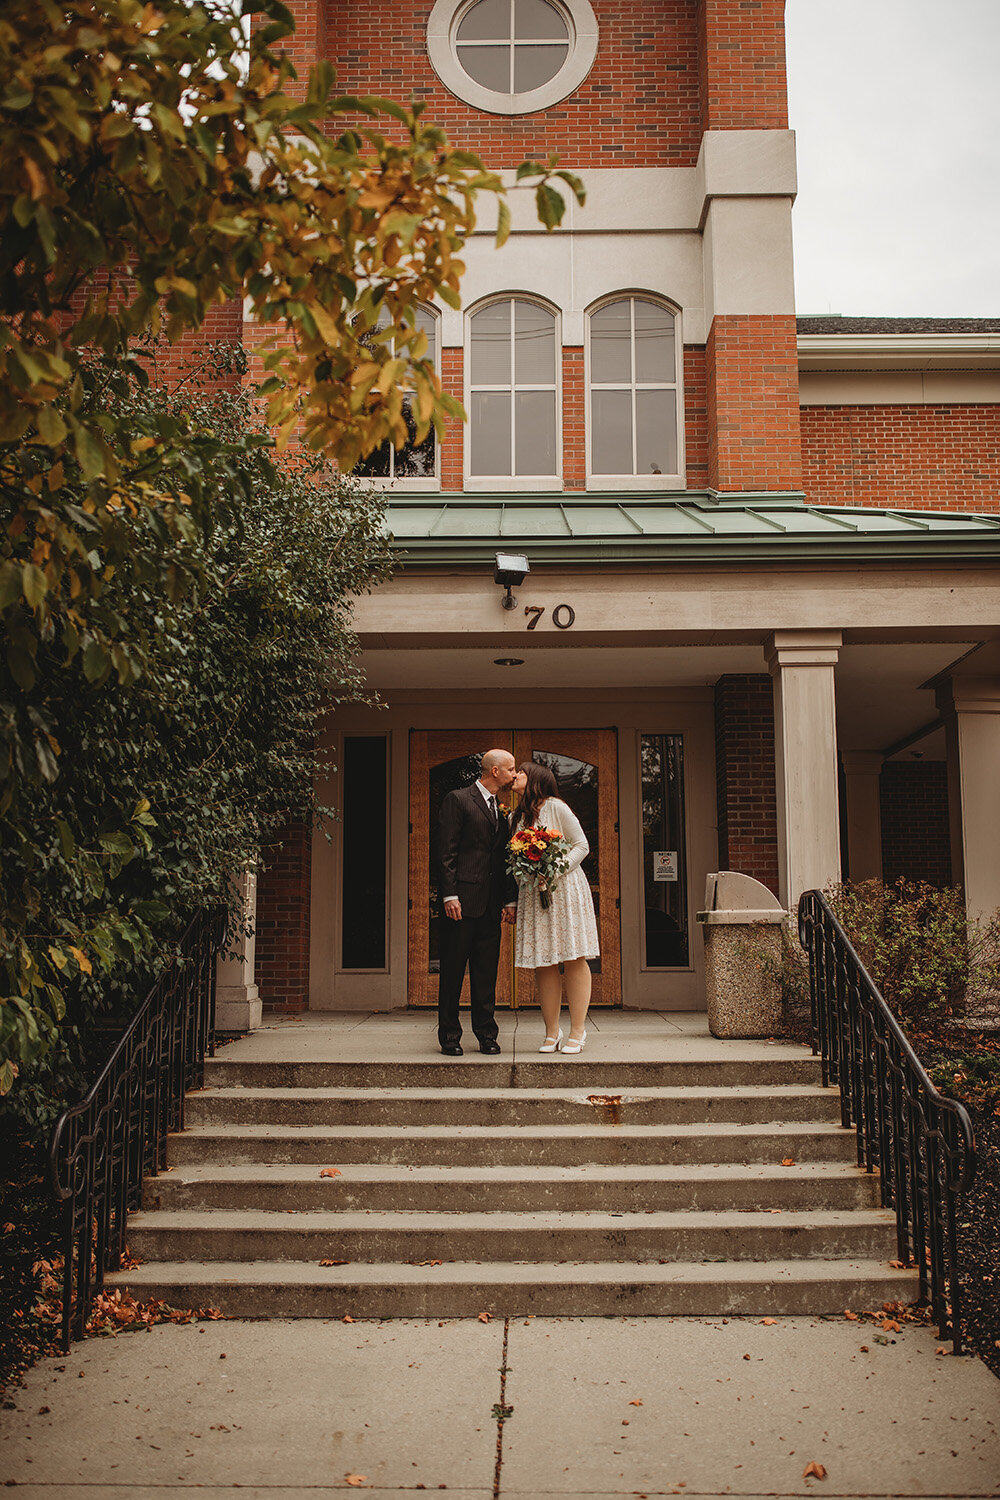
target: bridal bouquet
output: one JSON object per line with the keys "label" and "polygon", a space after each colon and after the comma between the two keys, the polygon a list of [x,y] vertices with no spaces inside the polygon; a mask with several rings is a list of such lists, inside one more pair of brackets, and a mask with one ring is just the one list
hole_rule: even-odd
{"label": "bridal bouquet", "polygon": [[569,859],[569,845],[558,830],[525,825],[515,833],[508,845],[507,867],[519,884],[534,887],[538,891],[541,908],[546,909],[551,905],[551,892],[557,880],[567,870]]}

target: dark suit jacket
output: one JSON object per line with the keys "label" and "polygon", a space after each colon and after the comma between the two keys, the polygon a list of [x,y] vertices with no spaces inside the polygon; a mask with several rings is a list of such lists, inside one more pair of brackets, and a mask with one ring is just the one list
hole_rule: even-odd
{"label": "dark suit jacket", "polygon": [[449,793],[443,800],[438,825],[439,892],[441,897],[456,896],[461,900],[463,918],[480,918],[490,906],[500,906],[517,901],[517,883],[506,873],[506,848],[509,837],[509,823],[503,808],[499,809],[498,824],[494,826],[488,807],[477,786],[473,785]]}

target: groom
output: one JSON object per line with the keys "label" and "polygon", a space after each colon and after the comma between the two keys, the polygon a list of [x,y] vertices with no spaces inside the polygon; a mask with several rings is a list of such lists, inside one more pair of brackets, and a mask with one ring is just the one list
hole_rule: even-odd
{"label": "groom", "polygon": [[472,1028],[483,1054],[499,1055],[498,1030],[494,1015],[496,981],[500,949],[501,922],[512,923],[516,916],[517,884],[506,872],[507,818],[497,798],[514,781],[515,760],[507,750],[491,749],[482,756],[479,779],[470,786],[450,792],[443,800],[438,826],[439,888],[442,898],[438,1039],[444,1056],[462,1056],[459,999],[467,966],[470,979]]}

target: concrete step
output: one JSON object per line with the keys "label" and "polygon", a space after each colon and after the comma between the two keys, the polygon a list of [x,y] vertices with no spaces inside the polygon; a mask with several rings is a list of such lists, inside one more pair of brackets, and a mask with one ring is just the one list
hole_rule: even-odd
{"label": "concrete step", "polygon": [[207,1160],[226,1166],[246,1162],[313,1162],[331,1167],[360,1162],[417,1166],[436,1164],[456,1166],[610,1164],[677,1164],[685,1162],[779,1162],[788,1156],[801,1161],[854,1161],[854,1135],[835,1124],[774,1123],[749,1126],[731,1123],[664,1126],[638,1125],[545,1125],[493,1127],[483,1126],[340,1127],[247,1124],[199,1126],[170,1137],[167,1157],[175,1167]]}
{"label": "concrete step", "polygon": [[449,1087],[495,1089],[559,1087],[589,1091],[661,1086],[738,1087],[783,1084],[818,1084],[821,1064],[804,1047],[800,1053],[776,1049],[774,1055],[751,1059],[680,1059],[664,1062],[618,1061],[533,1054],[529,1062],[481,1057],[473,1041],[464,1058],[438,1061],[228,1061],[224,1054],[206,1061],[206,1085],[214,1087],[347,1088],[426,1088]]}
{"label": "concrete step", "polygon": [[813,1084],[753,1085],[743,1087],[655,1085],[609,1092],[598,1089],[550,1088],[373,1088],[366,1090],[316,1086],[305,1091],[289,1086],[207,1087],[188,1096],[186,1124],[292,1124],[424,1126],[570,1124],[584,1128],[610,1124],[677,1124],[711,1121],[750,1123],[777,1121],[840,1121],[839,1093]]}
{"label": "concrete step", "polygon": [[879,1200],[879,1180],[843,1163],[799,1163],[789,1168],[767,1164],[696,1164],[684,1166],[442,1167],[345,1166],[337,1178],[321,1178],[315,1165],[255,1164],[225,1167],[213,1163],[183,1167],[147,1180],[143,1207],[149,1210],[265,1210],[368,1209],[449,1213],[475,1212],[487,1206],[491,1212],[563,1212],[595,1207],[604,1212],[639,1212],[720,1209],[846,1210],[877,1207]]}
{"label": "concrete step", "polygon": [[140,1260],[316,1260],[327,1258],[368,1261],[451,1260],[547,1261],[551,1259],[643,1262],[768,1260],[798,1258],[889,1259],[895,1252],[895,1219],[883,1209],[848,1212],[653,1211],[648,1213],[550,1212],[507,1214],[496,1212],[452,1213],[325,1211],[286,1212],[165,1210],[136,1213],[129,1222],[129,1248]]}
{"label": "concrete step", "polygon": [[888,1300],[914,1301],[919,1293],[916,1272],[893,1270],[880,1260],[791,1259],[763,1262],[623,1264],[617,1261],[570,1265],[562,1261],[533,1263],[449,1262],[430,1267],[390,1263],[325,1267],[302,1262],[157,1263],[106,1277],[107,1289],[122,1288],[141,1298],[159,1297],[174,1307],[217,1308],[231,1318],[309,1318],[466,1317],[488,1312],[494,1316],[604,1316],[827,1315],[881,1305]]}

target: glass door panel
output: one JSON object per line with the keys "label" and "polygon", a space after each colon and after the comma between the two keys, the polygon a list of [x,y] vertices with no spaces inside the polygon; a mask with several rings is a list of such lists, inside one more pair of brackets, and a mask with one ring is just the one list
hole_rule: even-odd
{"label": "glass door panel", "polygon": [[[515,757],[519,764],[531,758],[549,766],[559,783],[560,793],[582,823],[591,850],[582,866],[591,888],[597,917],[601,956],[589,963],[594,976],[592,1004],[618,1006],[621,1002],[617,777],[617,737],[614,729],[591,731],[560,730],[520,731],[515,736]],[[519,1006],[535,1004],[532,972],[515,969],[514,1004]]]}
{"label": "glass door panel", "polygon": [[[473,784],[477,777],[482,753],[489,748],[512,748],[511,731],[477,730],[436,732],[412,731],[410,738],[410,804],[408,1005],[436,1007],[440,964],[440,894],[437,888],[437,821],[443,799],[450,791]],[[512,1004],[512,930],[504,926],[497,986],[497,1005]],[[467,977],[462,992],[462,1005],[469,1005]]]}
{"label": "glass door panel", "polygon": [[690,966],[684,812],[683,743],[682,735],[647,734],[641,735],[641,764],[644,908],[644,969]]}

